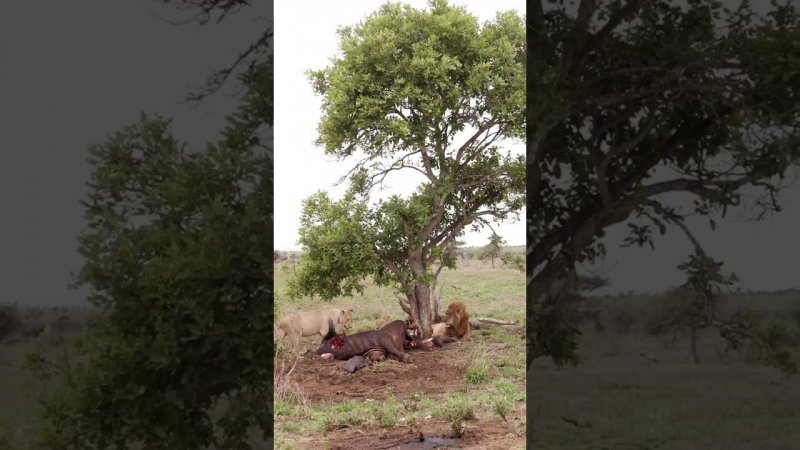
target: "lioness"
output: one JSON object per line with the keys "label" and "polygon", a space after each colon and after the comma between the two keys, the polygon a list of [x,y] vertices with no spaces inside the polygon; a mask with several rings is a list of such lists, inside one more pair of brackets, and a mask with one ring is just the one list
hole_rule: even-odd
{"label": "lioness", "polygon": [[276,339],[281,339],[288,336],[290,349],[298,356],[300,353],[300,338],[320,334],[323,338],[331,331],[329,327],[339,325],[348,330],[352,324],[352,309],[329,308],[324,310],[305,312],[299,312],[287,315],[280,319],[276,325]]}
{"label": "lioness", "polygon": [[392,319],[387,316],[383,316],[383,317],[378,318],[375,323],[375,329],[379,329],[381,328],[392,321]]}

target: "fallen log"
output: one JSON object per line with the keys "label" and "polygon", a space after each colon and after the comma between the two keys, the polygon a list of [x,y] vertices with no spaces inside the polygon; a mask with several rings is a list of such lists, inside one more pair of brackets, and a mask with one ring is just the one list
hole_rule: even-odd
{"label": "fallen log", "polygon": [[515,322],[510,322],[497,319],[489,318],[477,318],[478,321],[486,323],[501,325],[515,325],[517,324],[516,320]]}
{"label": "fallen log", "polygon": [[504,325],[502,326],[516,325],[518,322],[510,322],[497,319],[485,318],[479,318],[475,319],[470,319],[470,327],[473,329],[483,329],[489,326],[494,325]]}

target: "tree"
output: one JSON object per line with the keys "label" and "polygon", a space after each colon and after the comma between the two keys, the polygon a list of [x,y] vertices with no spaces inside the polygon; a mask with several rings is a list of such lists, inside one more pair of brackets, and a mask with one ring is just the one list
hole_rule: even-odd
{"label": "tree", "polygon": [[513,253],[509,252],[502,255],[501,258],[503,265],[509,266],[514,269],[525,272],[525,259],[524,254],[520,253]]}
{"label": "tree", "polygon": [[491,259],[492,268],[494,268],[494,259],[503,257],[503,246],[505,243],[501,236],[494,233],[490,236],[488,245],[483,248],[480,255],[480,260]]}
{"label": "tree", "polygon": [[[71,449],[98,448],[247,448],[251,430],[261,428],[266,440],[272,433],[272,348],[269,337],[272,319],[272,220],[272,150],[262,138],[272,123],[273,73],[268,39],[243,52],[220,80],[234,74],[243,87],[240,106],[229,115],[220,140],[203,150],[191,149],[171,134],[169,119],[142,113],[140,120],[111,135],[106,143],[90,146],[92,171],[88,196],[82,203],[87,226],[79,237],[79,249],[86,261],[74,282],[92,289],[88,299],[100,313],[82,341],[77,356],[63,369],[60,390],[44,399],[42,446],[48,448]],[[181,2],[197,9],[201,22],[218,13],[220,18],[246,2]],[[28,365],[46,385],[54,366],[35,354]],[[220,88],[212,77],[207,93]]]}
{"label": "tree", "polygon": [[[325,299],[362,291],[364,278],[370,276],[376,284],[396,286],[404,295],[399,304],[428,337],[436,312],[431,304],[432,290],[441,271],[456,265],[456,259],[448,250],[469,226],[476,228],[517,215],[525,199],[524,156],[500,149],[503,139],[522,139],[524,131],[525,34],[522,19],[512,12],[498,13],[495,19],[481,26],[464,8],[452,6],[443,0],[432,0],[428,11],[387,3],[356,26],[340,28],[341,53],[327,68],[309,72],[315,90],[323,99],[318,141],[327,154],[353,161],[348,192],[337,202],[322,191],[305,200],[299,239],[305,253],[290,284],[290,296],[318,295]],[[394,171],[417,172],[423,181],[407,199],[397,195],[371,203],[370,192]]]}
{"label": "tree", "polygon": [[690,348],[694,362],[700,364],[700,359],[697,349],[698,331],[702,329],[717,326],[721,323],[720,298],[724,288],[731,286],[738,280],[734,273],[725,277],[721,271],[722,263],[708,257],[704,251],[698,247],[694,255],[690,255],[689,261],[681,264],[677,268],[687,273],[687,280],[680,288],[671,290],[667,295],[664,302],[659,309],[655,310],[650,320],[650,333],[661,336],[672,332],[675,337],[680,329],[687,327],[690,331]]}
{"label": "tree", "polygon": [[[533,305],[527,328],[533,343],[561,342],[551,347],[528,348],[529,363],[538,355],[557,356],[559,360],[578,358],[570,344],[576,336],[569,324],[558,325],[559,316],[553,315],[569,297],[558,293],[574,288],[576,263],[602,260],[605,250],[600,240],[608,226],[629,221],[631,245],[653,245],[654,228],[663,234],[669,226],[683,225],[688,215],[708,216],[713,229],[715,216],[725,216],[728,209],[749,201],[755,220],[780,209],[777,197],[786,169],[798,161],[798,112],[800,16],[793,4],[775,4],[767,15],[754,14],[749,1],[730,11],[715,1],[607,1],[581,0],[573,14],[563,3],[536,1],[529,10],[528,133],[528,258],[529,302]],[[680,193],[694,198],[688,212],[666,202],[665,194]],[[561,334],[544,338],[539,334],[556,330]]]}
{"label": "tree", "polygon": [[722,313],[720,301],[723,289],[731,287],[738,279],[735,274],[723,275],[721,270],[723,263],[710,258],[695,239],[690,235],[695,245],[695,252],[687,262],[680,264],[678,268],[686,273],[688,279],[680,288],[672,290],[665,298],[666,302],[651,317],[650,330],[652,334],[661,335],[673,332],[673,344],[679,329],[687,327],[690,331],[690,347],[693,359],[696,364],[701,363],[697,348],[698,331],[707,328],[715,328],[727,343],[727,350],[741,350],[745,345],[753,349],[758,359],[766,365],[780,369],[781,375],[787,377],[797,372],[797,364],[792,357],[793,349],[800,344],[800,335],[789,330],[785,324],[774,320],[764,320],[764,315],[742,308],[727,317]]}

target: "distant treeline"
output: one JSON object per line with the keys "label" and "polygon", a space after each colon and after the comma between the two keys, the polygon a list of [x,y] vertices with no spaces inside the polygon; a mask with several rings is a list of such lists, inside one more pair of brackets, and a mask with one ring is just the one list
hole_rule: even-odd
{"label": "distant treeline", "polygon": [[[455,250],[456,255],[461,259],[480,259],[486,250],[485,246],[481,247],[457,247]],[[304,252],[297,250],[274,250],[274,262],[284,261],[297,262],[301,257]],[[502,253],[510,255],[525,255],[525,245],[519,245],[517,246],[506,246],[502,247]]]}
{"label": "distant treeline", "polygon": [[[630,300],[643,299],[650,299],[654,297],[659,297],[676,288],[668,288],[659,292],[636,292],[632,290],[611,294],[592,294],[586,295],[587,298],[604,299],[626,299]],[[800,288],[783,288],[785,289],[767,290],[736,289],[727,296],[755,296],[759,297],[770,296],[796,296],[800,297]]]}

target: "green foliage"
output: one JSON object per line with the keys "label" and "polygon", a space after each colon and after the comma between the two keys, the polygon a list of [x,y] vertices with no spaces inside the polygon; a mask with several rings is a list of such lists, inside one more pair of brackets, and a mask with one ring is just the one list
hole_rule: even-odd
{"label": "green foliage", "polygon": [[[380,153],[442,144],[438,139],[445,136],[431,136],[430,126],[446,126],[450,135],[471,126],[482,125],[481,114],[485,114],[506,125],[505,135],[522,138],[525,105],[524,28],[521,19],[512,12],[498,14],[496,20],[481,27],[477,19],[462,8],[449,5],[446,1],[435,0],[428,11],[416,10],[407,5],[387,3],[357,26],[340,28],[341,56],[328,68],[309,72],[314,88],[324,99],[319,141],[328,152],[348,157],[356,144],[366,152]],[[437,159],[431,162],[437,166],[446,162]]]}
{"label": "green foliage", "polygon": [[686,282],[678,289],[674,289],[665,296],[650,313],[647,326],[650,333],[659,336],[685,328],[692,329],[692,338],[691,347],[695,362],[700,363],[696,345],[697,339],[696,330],[711,327],[721,328],[719,297],[722,293],[723,288],[731,286],[738,280],[735,274],[724,276],[721,270],[723,264],[706,255],[700,247],[695,247],[695,254],[691,255],[688,261],[677,266],[686,273]]}
{"label": "green foliage", "polygon": [[[669,225],[683,225],[685,216],[664,202],[664,193],[681,192],[694,197],[693,207],[685,213],[712,216],[749,200],[745,193],[754,193],[752,212],[757,219],[780,208],[776,195],[786,170],[800,158],[800,124],[797,109],[800,80],[800,59],[796,57],[800,17],[795,4],[774,5],[764,17],[754,13],[751,1],[734,10],[726,10],[719,1],[700,0],[691,2],[665,1],[647,2],[581,1],[579,17],[562,3],[535,1],[529,8],[530,62],[528,74],[529,152],[528,229],[530,246],[528,262],[531,302],[551,303],[552,288],[571,275],[578,263],[600,261],[606,252],[600,240],[608,226],[629,221],[630,236],[626,244],[654,246],[655,231],[663,235]],[[529,356],[572,347],[564,344],[545,351],[533,347]],[[529,327],[541,325],[540,318],[530,317]],[[568,330],[570,323],[552,327]]]}
{"label": "green foliage", "polygon": [[[680,264],[677,268],[685,272],[688,278],[682,287],[694,295],[697,300],[694,304],[698,315],[704,315],[710,317],[717,306],[717,299],[723,288],[732,285],[738,281],[738,277],[734,274],[724,276],[721,270],[723,263],[710,258],[698,249],[694,255],[690,255],[688,262]],[[701,317],[697,320],[701,322],[708,320]]]}
{"label": "green foliage", "polygon": [[503,264],[509,266],[514,269],[524,272],[525,270],[525,260],[524,255],[512,253],[506,253],[501,256],[501,260]]}
{"label": "green foliage", "polygon": [[767,365],[779,369],[783,377],[788,377],[798,372],[798,366],[792,352],[800,345],[800,335],[795,331],[789,330],[785,324],[775,321],[770,321],[757,329],[754,341],[755,347],[759,353],[760,359]]}
{"label": "green foliage", "polygon": [[21,322],[18,316],[17,305],[15,304],[6,304],[0,305],[0,342],[20,326]]}
{"label": "green foliage", "polygon": [[511,404],[506,398],[497,396],[492,401],[494,406],[494,410],[503,421],[506,421],[506,417],[511,409]]}
{"label": "green foliage", "polygon": [[728,348],[739,351],[748,350],[755,354],[757,360],[770,367],[777,368],[783,377],[789,377],[797,373],[798,369],[797,362],[793,354],[800,344],[800,334],[796,330],[792,330],[784,323],[774,320],[768,320],[761,314],[748,310],[739,310],[728,319],[720,322],[718,326],[720,334],[728,343]]}
{"label": "green foliage", "polygon": [[387,399],[379,404],[374,405],[373,413],[378,424],[382,427],[390,428],[396,425],[400,408],[400,404],[391,395]]}
{"label": "green foliage", "polygon": [[489,242],[486,246],[482,248],[479,254],[479,259],[483,260],[490,259],[493,267],[494,267],[494,259],[503,257],[503,246],[505,243],[501,236],[497,235],[496,233],[492,233],[492,234],[489,238]]}
{"label": "green foliage", "polygon": [[481,384],[486,382],[489,378],[489,367],[488,363],[484,361],[480,361],[472,364],[468,367],[465,373],[464,378],[466,382],[474,384]]}
{"label": "green foliage", "polygon": [[581,359],[578,353],[578,340],[582,333],[578,326],[580,322],[579,303],[579,298],[572,294],[563,292],[555,296],[550,296],[543,302],[537,302],[530,306],[535,310],[528,317],[527,330],[527,359],[528,363],[541,356],[549,356],[557,366],[569,365],[576,366],[580,363]]}
{"label": "green foliage", "polygon": [[319,413],[317,419],[316,428],[322,431],[328,431],[344,427],[357,426],[363,425],[369,422],[370,416],[371,408],[367,405],[353,401],[347,401],[334,404]]}
{"label": "green foliage", "polygon": [[447,399],[442,409],[442,415],[444,419],[450,423],[454,437],[461,438],[466,430],[466,421],[471,420],[475,418],[473,405],[465,396],[454,396]]}
{"label": "green foliage", "polygon": [[[376,237],[369,224],[370,212],[365,202],[358,199],[351,192],[338,202],[333,202],[325,192],[319,192],[304,201],[304,206],[301,218],[301,233],[299,242],[305,248],[305,254],[298,264],[296,276],[290,278],[288,294],[292,297],[314,294],[318,294],[326,300],[342,295],[350,295],[354,292],[363,292],[362,279],[373,272],[377,259],[373,247]],[[384,280],[377,276],[376,283]]]}
{"label": "green foliage", "polygon": [[[82,341],[77,357],[56,378],[61,388],[44,399],[42,440],[48,448],[78,449],[95,448],[127,448],[138,445],[148,448],[249,448],[249,432],[259,427],[266,437],[272,435],[272,347],[267,337],[272,331],[272,229],[272,154],[259,137],[272,122],[272,68],[269,60],[250,66],[240,78],[246,88],[240,107],[229,116],[220,141],[199,152],[191,150],[171,135],[168,120],[142,114],[139,121],[113,134],[106,143],[90,146],[92,173],[88,198],[83,202],[87,227],[79,236],[80,252],[86,260],[75,284],[92,288],[88,300],[99,310],[101,318]],[[42,375],[44,361],[32,359],[31,370]]]}
{"label": "green foliage", "polygon": [[722,263],[714,260],[698,249],[696,253],[678,267],[686,273],[688,279],[681,288],[673,290],[663,297],[652,310],[648,322],[648,329],[651,334],[662,336],[683,328],[700,329],[712,327],[718,330],[727,343],[729,349],[737,350],[750,349],[756,354],[757,359],[766,365],[780,370],[782,375],[787,377],[797,372],[797,364],[792,355],[792,349],[797,347],[800,342],[798,334],[782,323],[774,320],[766,320],[763,314],[757,314],[748,310],[739,310],[729,317],[722,317],[720,298],[723,289],[732,285],[738,280],[734,274],[726,276],[721,273]]}
{"label": "green foliage", "polygon": [[[501,139],[521,139],[524,134],[525,33],[521,18],[508,11],[481,26],[464,8],[452,6],[442,0],[434,0],[428,10],[417,10],[405,5],[388,3],[357,25],[339,29],[340,52],[326,68],[309,72],[310,82],[323,100],[318,142],[329,154],[354,160],[348,193],[337,202],[320,192],[305,201],[300,234],[305,255],[290,286],[291,295],[319,295],[325,299],[362,291],[361,280],[370,275],[377,284],[393,285],[410,294],[416,287],[432,285],[443,267],[455,267],[457,255],[451,250],[467,226],[483,227],[489,219],[500,221],[518,212],[525,202],[524,156],[500,150]],[[426,180],[407,198],[395,196],[372,203],[369,192],[396,170],[416,170]]]}

